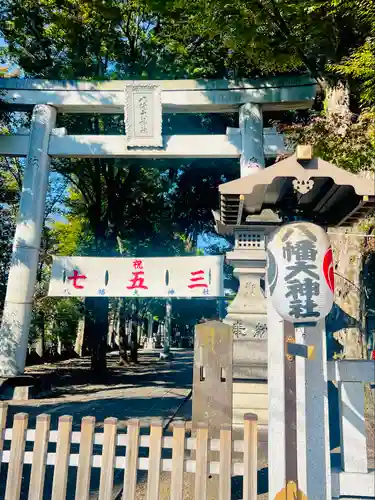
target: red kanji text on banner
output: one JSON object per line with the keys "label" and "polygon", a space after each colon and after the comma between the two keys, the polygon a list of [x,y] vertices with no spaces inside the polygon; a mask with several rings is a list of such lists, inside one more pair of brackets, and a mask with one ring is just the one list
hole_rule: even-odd
{"label": "red kanji text on banner", "polygon": [[49,292],[49,296],[74,296],[143,297],[214,297],[223,296],[223,256],[194,256],[190,257],[138,258],[76,257],[54,257],[51,276]]}

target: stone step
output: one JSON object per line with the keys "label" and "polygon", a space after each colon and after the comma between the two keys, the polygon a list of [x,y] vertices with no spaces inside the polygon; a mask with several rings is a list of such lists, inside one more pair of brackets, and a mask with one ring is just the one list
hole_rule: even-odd
{"label": "stone step", "polygon": [[234,382],[233,385],[233,394],[263,394],[267,395],[268,393],[268,384],[263,382]]}
{"label": "stone step", "polygon": [[233,393],[233,408],[245,408],[260,409],[264,409],[268,410],[268,394],[237,394]]}
{"label": "stone step", "polygon": [[242,426],[245,413],[254,413],[258,415],[258,423],[261,425],[268,425],[268,387],[266,382],[250,381],[248,382],[235,382],[233,385],[233,424],[235,427]]}

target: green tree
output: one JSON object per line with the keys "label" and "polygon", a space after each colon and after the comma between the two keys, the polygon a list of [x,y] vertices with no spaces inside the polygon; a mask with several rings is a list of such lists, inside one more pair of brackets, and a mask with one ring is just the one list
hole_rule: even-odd
{"label": "green tree", "polygon": [[[368,33],[368,17],[361,15],[364,11],[373,9],[373,2],[337,0],[322,1],[318,0],[293,1],[287,0],[235,0],[231,2],[224,0],[196,0],[189,2],[182,0],[150,0],[150,4],[165,17],[160,35],[165,43],[181,57],[189,68],[189,58],[195,64],[200,56],[203,64],[195,66],[196,75],[210,77],[224,73],[231,77],[267,75],[294,71],[301,72],[309,71],[313,76],[320,77],[325,74],[327,63],[339,62],[342,58],[347,56],[350,50],[359,46]],[[206,58],[208,51],[211,55]]]}
{"label": "green tree", "polygon": [[[22,164],[16,159],[8,159],[0,157],[0,311],[2,311],[5,297],[7,280],[11,257],[12,249],[12,243],[14,232],[19,199],[19,192],[21,188],[22,180]],[[9,131],[8,123],[3,122],[3,134]]]}
{"label": "green tree", "polygon": [[287,134],[292,145],[301,144],[311,144],[314,149],[314,155],[320,157],[356,174],[363,170],[375,170],[375,129],[373,117],[371,113],[362,113],[357,115],[353,115],[352,119],[343,130],[342,125],[343,121],[340,115],[327,116],[324,112],[310,115],[307,122],[299,123],[295,123],[291,126],[287,126],[282,127]]}
{"label": "green tree", "polygon": [[150,76],[151,72],[156,76],[161,56],[158,41],[158,32],[160,28],[160,21],[144,0],[132,0],[125,2],[118,0],[109,0],[105,2],[90,0],[79,2],[72,0],[25,0],[4,0],[0,12],[0,27],[8,44],[8,52],[27,74],[44,78],[88,78],[103,78],[127,75],[128,78]]}
{"label": "green tree", "polygon": [[329,69],[335,73],[345,78],[349,78],[353,84],[358,84],[361,100],[361,104],[366,108],[370,108],[375,107],[375,4],[374,0],[361,0],[357,1],[348,1],[344,4],[350,6],[350,12],[355,14],[355,18],[367,27],[367,31],[357,45],[350,50],[348,54],[343,57],[339,63],[329,65]]}
{"label": "green tree", "polygon": [[[157,22],[143,1],[76,2],[68,0],[64,2],[50,0],[39,2],[29,0],[25,2],[9,0],[3,3],[0,13],[0,27],[8,44],[8,55],[23,68],[26,75],[48,78],[104,78],[120,76],[147,76],[149,72],[157,73],[159,55],[155,40]],[[79,160],[71,162],[55,161],[55,169],[69,179],[78,196],[70,198],[70,209],[73,215],[84,217],[93,237],[90,251],[104,255],[112,255],[116,253],[117,242],[120,241],[126,252],[130,252],[130,242],[134,242],[132,251],[143,251],[152,240],[161,253],[169,239],[164,229],[159,208],[163,206],[161,185],[163,181],[159,171],[135,166],[130,163],[99,160]],[[77,127],[81,133],[98,133],[105,126],[107,130],[111,127],[110,119],[65,116],[59,118],[72,132]],[[95,332],[103,345],[101,351],[95,350],[99,359],[93,359],[98,369],[104,368],[105,362],[102,330],[106,324],[94,316],[99,309],[94,299],[91,314],[92,331],[89,336],[95,344]],[[119,119],[112,120],[114,129],[118,128]],[[137,241],[137,250],[133,247]]]}

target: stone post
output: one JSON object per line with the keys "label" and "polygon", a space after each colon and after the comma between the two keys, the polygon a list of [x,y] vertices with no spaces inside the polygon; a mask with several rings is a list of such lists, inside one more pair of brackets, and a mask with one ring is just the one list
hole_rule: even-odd
{"label": "stone post", "polygon": [[[324,500],[332,499],[331,484],[331,473],[329,427],[328,404],[327,363],[325,319],[318,321],[316,326],[304,327],[304,344],[314,346],[315,350],[313,359],[305,360],[305,384],[301,380],[301,385],[305,387],[305,398],[306,410],[304,415],[306,428],[306,433],[303,437],[305,441],[306,455],[307,498],[318,498]],[[297,416],[297,430],[298,428],[298,414]]]}
{"label": "stone post", "polygon": [[36,281],[37,268],[44,215],[45,201],[48,184],[50,158],[48,154],[49,137],[56,120],[56,109],[48,105],[36,105],[33,110],[29,142],[29,150],[25,169],[18,217],[13,247],[13,251],[2,320],[0,331],[0,375],[6,377],[13,376],[23,373],[25,365],[34,289]]}
{"label": "stone post", "polygon": [[[194,362],[193,379],[192,416],[193,436],[202,423],[209,426],[209,438],[220,438],[220,430],[224,424],[230,428],[232,421],[232,334],[230,326],[218,321],[211,321],[195,326]],[[207,471],[207,489],[206,500],[217,500],[219,496],[219,476],[213,476]],[[207,458],[211,461],[218,461],[220,457],[217,451],[209,450]],[[196,458],[193,451],[192,459]]]}
{"label": "stone post", "polygon": [[265,167],[263,140],[263,124],[262,109],[261,105],[253,103],[246,103],[239,108],[239,123],[242,140],[242,153],[240,159],[241,178],[258,171],[258,169]]}

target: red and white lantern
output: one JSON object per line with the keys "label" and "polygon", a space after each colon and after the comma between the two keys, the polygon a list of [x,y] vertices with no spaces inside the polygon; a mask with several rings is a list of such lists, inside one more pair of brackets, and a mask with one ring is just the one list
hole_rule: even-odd
{"label": "red and white lantern", "polygon": [[267,278],[269,299],[280,316],[284,319],[295,324],[315,323],[320,319],[326,317],[332,309],[334,296],[334,274],[332,250],[329,239],[324,229],[310,222],[292,222],[281,227],[273,234],[267,249]]}

